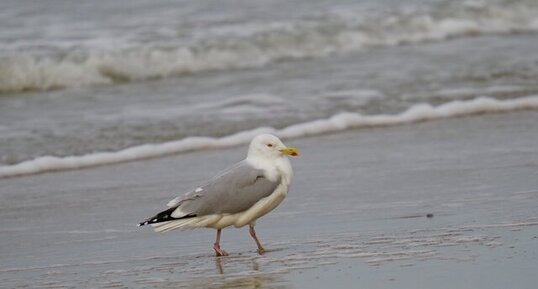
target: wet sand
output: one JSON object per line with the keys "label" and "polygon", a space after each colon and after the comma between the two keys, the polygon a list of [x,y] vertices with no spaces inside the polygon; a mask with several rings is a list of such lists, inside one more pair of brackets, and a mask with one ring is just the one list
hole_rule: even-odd
{"label": "wet sand", "polygon": [[164,158],[79,170],[0,180],[0,286],[6,288],[328,288],[534,288],[538,280],[538,114],[532,110],[504,114],[495,114],[427,122],[403,126],[356,130],[343,133],[287,141],[286,143],[301,148],[303,155],[292,160],[296,177],[288,197],[281,206],[257,223],[258,234],[269,253],[259,257],[246,228],[224,230],[222,247],[230,253],[229,257],[214,258],[212,248],[214,229],[157,234],[148,228],[136,228],[136,223],[162,209],[169,199],[194,187],[201,181],[245,156],[246,147],[201,151]]}

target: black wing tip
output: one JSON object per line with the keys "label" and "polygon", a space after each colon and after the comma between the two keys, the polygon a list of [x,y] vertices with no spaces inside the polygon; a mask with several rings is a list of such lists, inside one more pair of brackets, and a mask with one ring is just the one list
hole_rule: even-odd
{"label": "black wing tip", "polygon": [[138,227],[145,226],[143,225],[147,225],[151,222],[147,221],[143,221],[145,222],[138,223],[137,226]]}
{"label": "black wing tip", "polygon": [[150,218],[149,218],[142,222],[137,225],[138,227],[161,222],[169,221],[174,219],[176,219],[171,216],[172,212],[178,207],[173,207],[161,212]]}
{"label": "black wing tip", "polygon": [[142,222],[137,224],[137,227],[146,226],[144,225],[152,224],[169,221],[183,219],[195,217],[198,215],[194,214],[189,214],[185,216],[178,218],[173,217],[172,218],[171,213],[176,208],[172,208],[157,214],[157,215]]}

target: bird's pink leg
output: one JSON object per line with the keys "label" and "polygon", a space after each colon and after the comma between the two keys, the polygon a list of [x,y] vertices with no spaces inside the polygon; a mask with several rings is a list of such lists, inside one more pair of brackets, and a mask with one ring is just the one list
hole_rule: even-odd
{"label": "bird's pink leg", "polygon": [[250,234],[255,241],[258,248],[257,253],[258,251],[259,255],[263,255],[266,251],[265,250],[258,239],[256,235],[255,228],[254,230],[254,225],[250,224],[249,225],[249,230]]}
{"label": "bird's pink leg", "polygon": [[216,253],[216,256],[228,256],[228,253],[220,248],[220,241],[221,229],[218,229],[217,231],[216,242],[214,243],[214,247],[213,247]]}

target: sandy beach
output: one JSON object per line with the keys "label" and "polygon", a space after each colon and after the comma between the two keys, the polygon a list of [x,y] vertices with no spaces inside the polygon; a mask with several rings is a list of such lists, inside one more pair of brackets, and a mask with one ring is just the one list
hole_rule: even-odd
{"label": "sandy beach", "polygon": [[166,157],[73,171],[55,172],[0,180],[0,288],[392,288],[535,288],[538,281],[538,190],[538,113],[534,111],[517,111],[509,113],[480,115],[390,127],[367,128],[308,138],[291,139],[285,143],[301,148],[302,156],[292,160],[295,177],[290,193],[282,205],[257,223],[258,234],[268,250],[266,256],[258,256],[246,228],[223,230],[222,245],[231,256],[215,258],[211,248],[215,230],[208,229],[158,234],[147,228],[136,228],[136,223],[160,210],[168,200],[197,186],[199,182],[245,156],[246,146],[195,152]]}

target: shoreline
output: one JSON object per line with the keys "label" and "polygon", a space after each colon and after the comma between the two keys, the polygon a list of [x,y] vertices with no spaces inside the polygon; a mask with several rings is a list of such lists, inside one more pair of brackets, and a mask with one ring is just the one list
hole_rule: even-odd
{"label": "shoreline", "polygon": [[502,114],[487,114],[420,123],[410,126],[373,128],[288,140],[285,144],[301,148],[302,157],[292,159],[295,176],[288,198],[277,209],[258,221],[258,235],[269,252],[264,256],[258,256],[245,228],[223,230],[222,245],[232,256],[216,259],[211,249],[215,231],[210,229],[159,234],[135,227],[136,223],[163,207],[169,199],[194,187],[201,181],[245,156],[245,146],[214,150],[199,151],[163,158],[18,178],[1,179],[0,206],[0,247],[0,281],[10,288],[47,286],[86,288],[104,287],[213,288],[247,288],[257,285],[270,288],[324,288],[330,285],[343,287],[356,286],[382,288],[405,287],[426,287],[445,288],[469,285],[475,288],[503,288],[508,284],[530,289],[538,280],[532,273],[538,270],[538,236],[535,232],[538,227],[538,181],[536,177],[538,132],[538,114],[534,111],[519,111]]}
{"label": "shoreline", "polygon": [[538,109],[538,95],[507,100],[501,100],[485,97],[480,97],[465,101],[456,100],[435,106],[425,103],[417,104],[400,113],[392,115],[362,115],[358,113],[343,112],[326,119],[321,119],[295,124],[279,129],[268,127],[261,127],[218,138],[197,136],[156,144],[146,144],[127,148],[113,152],[98,152],[77,156],[43,156],[11,165],[0,166],[0,179],[51,172],[81,169],[114,164],[151,159],[202,150],[235,147],[247,143],[256,135],[262,133],[269,133],[274,134],[285,140],[365,128],[395,126],[410,124],[415,124],[428,121],[489,113],[502,113]]}

